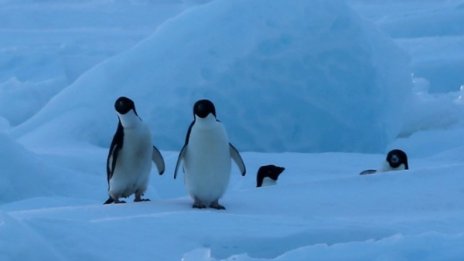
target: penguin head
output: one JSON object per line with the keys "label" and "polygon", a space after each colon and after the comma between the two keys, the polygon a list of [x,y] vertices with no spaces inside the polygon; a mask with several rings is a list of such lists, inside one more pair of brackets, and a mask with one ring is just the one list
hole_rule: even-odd
{"label": "penguin head", "polygon": [[279,176],[285,169],[284,167],[280,167],[275,165],[265,165],[260,167],[257,173],[257,187],[261,187],[263,184],[263,179],[268,178],[274,181],[277,181]]}
{"label": "penguin head", "polygon": [[399,167],[403,164],[405,169],[409,169],[408,164],[407,154],[403,151],[398,149],[393,149],[395,150],[391,150],[387,155],[386,160],[391,168],[394,169],[398,168]]}
{"label": "penguin head", "polygon": [[115,110],[120,114],[123,115],[127,113],[132,110],[133,110],[136,115],[137,115],[134,102],[130,99],[126,97],[122,96],[117,99],[114,106],[115,106]]}
{"label": "penguin head", "polygon": [[117,111],[119,119],[123,127],[128,127],[132,125],[138,120],[140,120],[138,116],[136,111],[134,102],[130,99],[126,97],[119,97],[116,101],[114,107],[115,105],[115,110]]}
{"label": "penguin head", "polygon": [[199,100],[195,103],[193,108],[194,116],[204,119],[204,118],[208,117],[209,114],[212,114],[216,119],[216,112],[214,104],[209,100],[205,99],[201,99],[203,100]]}

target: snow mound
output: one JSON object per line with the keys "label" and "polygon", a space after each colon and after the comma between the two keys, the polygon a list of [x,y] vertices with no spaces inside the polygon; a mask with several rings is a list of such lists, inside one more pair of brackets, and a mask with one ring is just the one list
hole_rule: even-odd
{"label": "snow mound", "polygon": [[363,16],[372,21],[384,32],[391,36],[396,43],[411,56],[411,71],[417,76],[427,79],[431,85],[430,91],[434,93],[444,93],[458,90],[460,85],[464,84],[464,47],[464,29],[462,25],[464,21],[464,13],[463,2],[459,0],[437,1],[430,0],[420,1],[416,0],[398,1],[349,0],[348,2]]}
{"label": "snow mound", "polygon": [[[0,132],[0,142],[1,146],[0,153],[0,162],[2,178],[0,180],[0,204],[2,204],[40,197],[49,197],[58,195],[67,196],[82,197],[86,198],[86,195],[79,194],[85,185],[76,183],[76,180],[83,178],[85,175],[89,176],[94,174],[79,174],[61,168],[57,165],[51,165],[46,161],[48,157],[40,156],[26,149],[4,133]],[[102,175],[102,182],[104,185],[104,176]],[[88,179],[93,183],[96,179]],[[90,188],[95,186],[93,184],[89,184]],[[104,188],[102,192],[104,195]]]}
{"label": "snow mound", "polygon": [[[60,253],[45,240],[33,230],[26,225],[5,213],[0,212],[0,243],[0,260],[64,260]],[[34,246],[34,250],[31,252],[31,246]]]}
{"label": "snow mound", "polygon": [[15,126],[23,122],[39,111],[43,106],[47,104],[49,98],[58,93],[60,89],[60,86],[64,86],[66,81],[63,79],[53,79],[37,82],[20,81],[18,78],[12,78],[4,82],[0,82],[0,104],[8,109],[0,112],[0,116],[8,120],[11,125]]}
{"label": "snow mound", "polygon": [[231,1],[217,0],[189,10],[163,24],[152,36],[130,50],[104,62],[87,73],[58,95],[37,115],[14,131],[25,143],[58,142],[62,140],[77,140],[107,147],[117,124],[112,102],[119,96],[124,95],[134,98],[140,116],[151,125],[155,138],[155,143],[163,149],[179,149],[182,145],[186,131],[192,117],[191,107],[198,98],[208,98],[215,102],[219,119],[226,125],[232,142],[242,150],[265,151],[383,151],[386,145],[398,133],[403,102],[409,95],[410,80],[404,55],[396,47],[340,1],[287,1],[245,0]]}
{"label": "snow mound", "polygon": [[43,1],[29,0],[12,1],[8,0],[0,0],[0,30],[2,34],[0,41],[0,104],[9,109],[0,111],[0,116],[9,120],[12,126],[17,126],[32,116],[48,102],[55,95],[77,79],[80,75],[107,58],[131,47],[152,33],[159,24],[178,13],[189,6],[181,1],[140,1],[72,0],[68,1],[50,0]]}
{"label": "snow mound", "polygon": [[0,181],[0,202],[6,202],[39,195],[47,194],[46,184],[43,184],[43,180],[45,175],[48,171],[44,165],[40,164],[36,156],[26,150],[18,144],[13,141],[7,136],[4,134],[0,133],[0,144],[2,144],[2,148],[0,151],[0,161],[2,177]]}

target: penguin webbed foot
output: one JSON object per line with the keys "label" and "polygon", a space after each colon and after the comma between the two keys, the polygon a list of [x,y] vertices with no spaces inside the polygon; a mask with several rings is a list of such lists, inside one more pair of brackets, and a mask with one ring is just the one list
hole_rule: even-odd
{"label": "penguin webbed foot", "polygon": [[192,208],[203,209],[205,209],[207,207],[203,202],[196,198],[195,197],[194,202],[192,206]]}
{"label": "penguin webbed foot", "polygon": [[195,199],[194,204],[193,202],[192,208],[200,209],[211,208],[219,210],[225,210],[225,207],[223,205],[219,204],[218,200],[215,201],[209,204],[209,206],[208,206],[201,201],[197,199]]}
{"label": "penguin webbed foot", "polygon": [[110,197],[102,204],[110,204],[114,202],[114,199]]}
{"label": "penguin webbed foot", "polygon": [[209,207],[214,209],[221,210],[225,210],[225,207],[223,205],[219,204],[219,202],[217,201],[215,201],[211,203]]}
{"label": "penguin webbed foot", "polygon": [[109,197],[107,201],[104,202],[104,204],[109,204],[113,203],[118,204],[125,203],[127,202],[118,199],[114,199],[111,197]]}
{"label": "penguin webbed foot", "polygon": [[206,207],[206,205],[200,202],[195,202],[192,206],[192,208],[201,209],[205,209]]}
{"label": "penguin webbed foot", "polygon": [[134,200],[134,202],[146,202],[151,200],[147,198],[144,198],[146,199],[142,198],[142,194],[136,194]]}
{"label": "penguin webbed foot", "polygon": [[141,198],[136,198],[135,197],[134,202],[145,202],[152,201],[150,199],[146,198],[145,199]]}

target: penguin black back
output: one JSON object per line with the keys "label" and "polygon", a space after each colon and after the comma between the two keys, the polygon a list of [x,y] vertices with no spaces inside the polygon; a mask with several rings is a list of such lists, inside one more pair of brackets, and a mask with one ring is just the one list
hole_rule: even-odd
{"label": "penguin black back", "polygon": [[277,180],[279,176],[285,169],[284,167],[281,167],[273,165],[265,165],[260,167],[257,173],[257,187],[261,187],[263,184],[264,177],[265,178],[269,178],[273,180],[273,181],[277,181]]}
{"label": "penguin black back", "polygon": [[401,166],[401,164],[404,164],[405,169],[408,170],[409,169],[408,162],[407,154],[403,151],[399,149],[393,149],[395,150],[391,150],[387,155],[386,160],[387,161],[391,168],[397,168]]}

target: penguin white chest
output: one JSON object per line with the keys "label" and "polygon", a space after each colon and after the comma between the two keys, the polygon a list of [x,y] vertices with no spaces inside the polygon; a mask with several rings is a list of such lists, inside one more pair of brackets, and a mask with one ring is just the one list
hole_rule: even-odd
{"label": "penguin white chest", "polygon": [[400,170],[404,170],[406,169],[404,164],[399,165],[397,168],[395,168],[391,167],[387,161],[384,161],[384,162],[381,168],[380,169],[381,172],[393,171]]}
{"label": "penguin white chest", "polygon": [[124,135],[124,143],[121,155],[123,159],[127,160],[128,166],[133,165],[135,166],[146,165],[151,162],[152,142],[150,133],[146,127],[147,126],[143,126],[133,129],[126,129]]}
{"label": "penguin white chest", "polygon": [[212,202],[219,199],[224,193],[228,185],[231,168],[231,161],[228,138],[226,132],[221,123],[214,121],[206,124],[198,123],[192,126],[184,162],[185,174],[185,181],[187,189],[192,197],[197,198],[204,202]]}
{"label": "penguin white chest", "polygon": [[272,186],[277,184],[278,183],[274,180],[270,178],[266,177],[263,180],[262,186],[264,187],[267,186]]}

